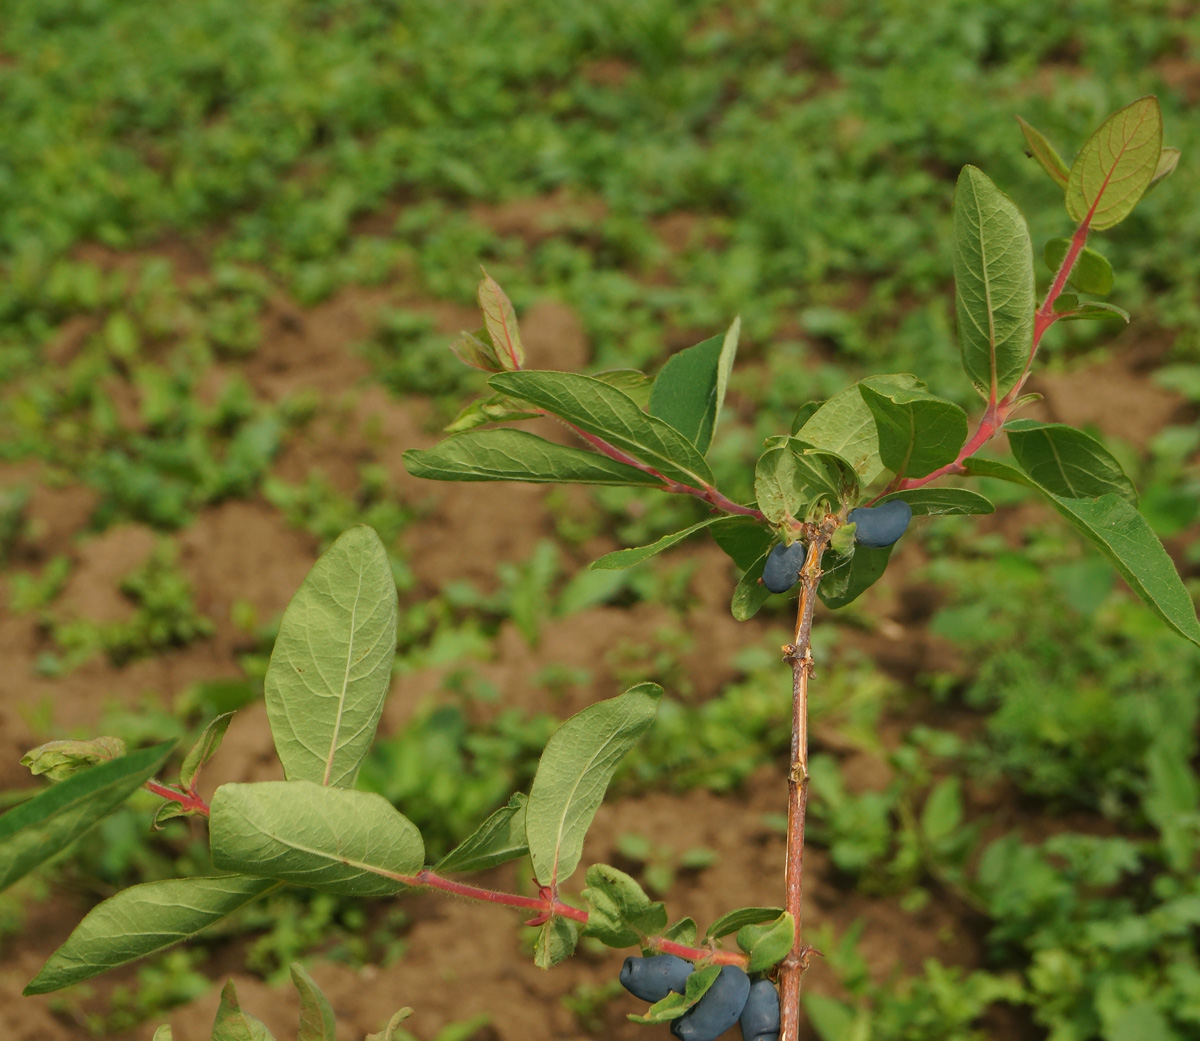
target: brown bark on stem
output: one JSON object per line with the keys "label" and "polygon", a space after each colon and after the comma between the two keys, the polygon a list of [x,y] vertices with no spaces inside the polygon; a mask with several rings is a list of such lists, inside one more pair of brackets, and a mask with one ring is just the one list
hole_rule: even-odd
{"label": "brown bark on stem", "polygon": [[800,572],[800,595],[793,643],[783,646],[784,661],[791,665],[793,677],[793,712],[791,751],[788,778],[789,807],[785,880],[785,903],[795,922],[795,934],[792,949],[780,965],[778,980],[781,1005],[780,1041],[798,1041],[800,982],[813,952],[802,940],[802,874],[805,819],[808,787],[807,693],[809,680],[813,673],[811,650],[811,632],[823,555],[838,524],[837,517],[828,514],[809,541],[805,563]]}

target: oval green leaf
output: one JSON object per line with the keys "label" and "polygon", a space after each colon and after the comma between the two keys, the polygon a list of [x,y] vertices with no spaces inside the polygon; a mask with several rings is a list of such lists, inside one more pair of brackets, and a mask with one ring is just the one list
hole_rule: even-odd
{"label": "oval green leaf", "polygon": [[881,502],[897,498],[908,502],[915,516],[964,515],[976,515],[989,514],[995,511],[995,505],[984,496],[970,490],[961,488],[935,488],[925,487],[892,493],[882,498]]}
{"label": "oval green leaf", "polygon": [[1111,115],[1091,136],[1077,155],[1070,171],[1066,192],[1066,207],[1072,219],[1081,224],[1086,221],[1092,230],[1103,230],[1113,227],[1129,215],[1154,178],[1161,159],[1163,124],[1157,98],[1147,95]]}
{"label": "oval green leaf", "polygon": [[[1070,284],[1080,292],[1102,296],[1108,295],[1112,290],[1114,282],[1114,273],[1110,263],[1103,255],[1086,246],[1079,253],[1077,259],[1069,277]],[[1070,240],[1065,238],[1056,238],[1048,241],[1044,249],[1044,259],[1049,269],[1053,272],[1058,271],[1070,247]]]}
{"label": "oval green leaf", "polygon": [[1109,493],[1116,494],[1136,507],[1138,500],[1137,491],[1117,460],[1102,443],[1084,432],[1066,424],[1037,422],[1032,420],[1015,420],[1004,427],[1010,447],[1020,468],[1039,486],[1052,494],[1075,499],[1094,498]]}
{"label": "oval green leaf", "polygon": [[214,867],[256,877],[265,877],[348,895],[389,895],[401,891],[407,884],[397,876],[411,877],[423,867],[424,847],[418,829],[383,797],[373,793],[324,786],[307,781],[280,781],[242,784],[232,783],[219,786],[211,803],[210,840]]}
{"label": "oval green leaf", "polygon": [[287,778],[343,787],[351,786],[373,738],[389,687],[396,644],[397,592],[386,552],[376,531],[362,524],[345,532],[319,559],[285,610],[265,679],[266,706],[275,744]]}
{"label": "oval green leaf", "polygon": [[880,457],[885,467],[898,476],[917,478],[924,476],[955,460],[967,437],[969,424],[966,414],[958,405],[932,395],[919,386],[903,387],[871,378],[860,381],[859,390],[876,421]]}
{"label": "oval green leaf", "polygon": [[28,995],[52,992],[166,948],[191,937],[282,884],[269,879],[232,875],[157,881],[129,887],[93,908],[49,959],[23,992]]}
{"label": "oval green leaf", "polygon": [[525,816],[527,797],[522,793],[515,793],[508,803],[492,814],[469,836],[437,864],[434,870],[441,872],[466,872],[486,869],[525,855],[528,851]]}
{"label": "oval green leaf", "polygon": [[620,759],[648,729],[654,719],[663,688],[647,682],[634,687],[617,697],[590,706],[566,720],[549,740],[539,762],[526,807],[526,829],[530,855],[536,877],[541,885],[557,885],[565,881],[578,865],[587,832]]}
{"label": "oval green leaf", "polygon": [[664,420],[690,440],[702,455],[707,451],[718,424],[729,376],[736,353],[740,331],[740,319],[736,319],[727,332],[672,355],[655,379],[649,403],[650,414]]}
{"label": "oval green leaf", "polygon": [[774,921],[783,913],[784,909],[777,907],[748,906],[734,909],[722,915],[710,925],[705,934],[705,939],[719,938],[737,932],[745,926]]}

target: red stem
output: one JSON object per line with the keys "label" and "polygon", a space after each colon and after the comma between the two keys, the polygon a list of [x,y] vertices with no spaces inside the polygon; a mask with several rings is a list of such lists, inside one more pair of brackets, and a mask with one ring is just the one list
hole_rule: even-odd
{"label": "red stem", "polygon": [[154,794],[168,800],[180,803],[183,808],[197,813],[206,817],[210,815],[210,807],[199,795],[194,789],[186,792],[150,780],[143,783],[143,787]]}

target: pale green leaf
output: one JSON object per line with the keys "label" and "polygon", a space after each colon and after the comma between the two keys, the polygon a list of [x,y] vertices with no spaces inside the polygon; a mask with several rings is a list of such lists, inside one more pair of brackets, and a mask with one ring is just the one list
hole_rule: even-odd
{"label": "pale green leaf", "polygon": [[1030,156],[1035,159],[1047,174],[1061,187],[1065,188],[1068,182],[1069,168],[1058,152],[1044,135],[1025,121],[1022,117],[1018,116],[1016,118],[1029,149]]}
{"label": "pale green leaf", "polygon": [[599,454],[551,442],[525,431],[510,429],[491,429],[452,435],[429,450],[406,450],[401,457],[409,473],[419,478],[453,481],[516,481],[530,483],[575,483],[605,485],[644,485],[661,486],[662,482],[657,476]]}
{"label": "pale green leaf", "polygon": [[1109,117],[1091,136],[1077,155],[1070,171],[1066,194],[1067,210],[1072,219],[1080,224],[1087,221],[1091,230],[1103,230],[1113,227],[1128,216],[1152,181],[1159,166],[1161,156],[1163,125],[1157,97],[1148,96],[1135,101]]}
{"label": "pale green leaf", "polygon": [[502,395],[494,394],[470,403],[460,411],[454,420],[444,428],[444,432],[451,434],[464,432],[488,424],[536,418],[538,414]]}
{"label": "pale green leaf", "polygon": [[725,519],[721,517],[712,517],[689,527],[663,536],[654,543],[644,546],[625,549],[611,552],[591,563],[591,569],[608,570],[618,570],[632,567],[682,541],[690,535]]}
{"label": "pale green leaf", "polygon": [[265,678],[266,705],[275,745],[287,777],[341,787],[351,786],[374,735],[390,684],[396,644],[397,593],[386,551],[374,529],[361,524],[345,532],[318,560],[285,610]]}
{"label": "pale green leaf", "polygon": [[548,742],[542,754],[530,792],[526,812],[527,839],[534,872],[541,885],[562,884],[578,866],[586,834],[619,761],[652,724],[663,689],[655,684],[647,683],[633,687],[620,696],[589,706],[563,723]]}
{"label": "pale green leaf", "polygon": [[859,388],[864,400],[875,418],[879,439],[880,458],[885,466],[898,476],[917,478],[925,476],[955,460],[968,435],[968,420],[965,412],[955,404],[932,395],[919,386],[898,387],[888,381],[869,378],[860,382]]}
{"label": "pale green leaf", "polygon": [[964,369],[978,392],[987,400],[999,400],[1020,381],[1030,357],[1033,333],[1035,294],[1032,248],[1028,228],[1016,205],[981,171],[970,165],[964,167],[958,180],[954,200],[954,268],[958,332]]}
{"label": "pale green leaf", "polygon": [[605,864],[596,864],[588,868],[585,878],[587,885],[582,894],[588,905],[589,915],[584,931],[585,935],[595,937],[608,946],[616,948],[633,946],[641,943],[649,936],[657,934],[667,926],[668,918],[664,904],[659,901],[652,901],[633,878],[624,872]]}
{"label": "pale green leaf", "polygon": [[1155,172],[1148,188],[1153,187],[1173,173],[1177,167],[1181,158],[1181,152],[1178,148],[1170,147],[1164,147],[1161,152]]}
{"label": "pale green leaf", "polygon": [[211,1041],[274,1041],[273,1037],[262,1022],[255,1017],[243,1011],[238,1000],[234,983],[230,979],[222,990],[221,997],[211,1036]]}
{"label": "pale green leaf", "polygon": [[750,956],[745,969],[747,973],[763,972],[783,959],[792,948],[795,931],[795,921],[790,912],[785,911],[770,923],[748,924],[739,929],[736,939],[739,948]]}
{"label": "pale green leaf", "polygon": [[364,1041],[401,1041],[401,1036],[405,1033],[400,1025],[413,1014],[413,1008],[405,1007],[400,1009],[391,1016],[383,1031],[369,1033]]}
{"label": "pale green leaf", "polygon": [[123,739],[111,736],[103,736],[84,740],[52,740],[30,750],[21,757],[20,764],[28,768],[34,776],[44,776],[49,780],[57,783],[79,772],[124,755],[126,751],[126,744]]}
{"label": "pale green leaf", "polygon": [[129,887],[97,905],[86,915],[23,991],[27,994],[48,993],[92,977],[113,968],[157,952],[193,936],[282,884],[268,879],[231,875],[155,881]]}
{"label": "pale green leaf", "polygon": [[540,927],[535,941],[534,956],[535,963],[539,968],[548,969],[569,957],[574,953],[578,942],[579,926],[574,920],[561,917],[554,917]]}
{"label": "pale green leaf", "polygon": [[294,962],[290,965],[291,978],[298,992],[300,1000],[300,1015],[297,1041],[336,1041],[336,1027],[334,1013],[329,1001],[309,974],[300,963]]}
{"label": "pale green leaf", "polygon": [[499,392],[526,401],[568,422],[587,434],[600,438],[670,479],[695,487],[707,486],[713,481],[712,473],[699,450],[687,437],[662,420],[643,412],[630,397],[601,380],[574,373],[547,371],[525,371],[498,374],[490,379],[489,384]]}
{"label": "pale green leaf", "polygon": [[34,868],[52,857],[118,807],[130,795],[161,769],[173,750],[175,741],[168,741],[97,765],[72,776],[0,815],[0,890],[6,888]]}
{"label": "pale green leaf", "polygon": [[211,803],[210,842],[214,866],[221,870],[278,880],[349,895],[391,895],[406,887],[404,879],[415,875],[423,866],[424,846],[417,828],[379,794],[319,785],[306,780],[224,785],[218,788]]}
{"label": "pale green leaf", "polygon": [[[870,484],[884,469],[879,453],[878,433],[874,416],[856,385],[840,392],[821,404],[794,433],[799,439],[817,449],[835,454],[847,462],[856,473],[863,485]],[[898,387],[912,387],[919,384],[912,375],[898,374],[873,378],[878,382],[887,381]]]}
{"label": "pale green leaf", "polygon": [[1110,492],[1116,494],[1136,507],[1138,499],[1137,491],[1117,460],[1102,443],[1084,432],[1065,424],[1036,422],[1031,420],[1017,420],[1004,425],[1010,447],[1019,466],[1040,487],[1053,494],[1070,498],[1095,498]]}
{"label": "pale green leaf", "polygon": [[521,792],[512,796],[507,804],[493,813],[469,836],[434,866],[437,872],[462,872],[483,870],[525,855],[528,851],[526,836],[526,796]]}
{"label": "pale green leaf", "polygon": [[745,926],[774,921],[783,913],[784,909],[777,907],[749,906],[734,909],[722,915],[710,925],[705,934],[705,939],[719,938],[737,932]]}
{"label": "pale green leaf", "polygon": [[655,380],[639,370],[631,369],[616,369],[597,372],[593,376],[625,394],[635,401],[640,408],[648,408]]}
{"label": "pale green leaf", "polygon": [[170,1024],[163,1024],[156,1029],[151,1041],[173,1041],[173,1033]]}
{"label": "pale green leaf", "polygon": [[213,719],[207,726],[184,758],[180,772],[180,786],[186,791],[191,789],[202,767],[216,752],[235,713],[227,712]]}

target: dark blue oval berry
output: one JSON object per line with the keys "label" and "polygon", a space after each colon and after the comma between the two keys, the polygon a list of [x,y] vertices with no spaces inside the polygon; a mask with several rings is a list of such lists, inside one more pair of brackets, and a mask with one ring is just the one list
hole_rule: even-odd
{"label": "dark blue oval berry", "polygon": [[778,993],[774,985],[769,980],[759,979],[751,985],[748,998],[739,1018],[739,1023],[744,1041],[777,1041],[780,1028],[780,1003]]}
{"label": "dark blue oval berry", "polygon": [[765,587],[772,593],[782,593],[792,588],[797,583],[800,570],[804,562],[806,553],[804,544],[799,541],[787,546],[782,543],[777,543],[768,555],[763,571],[762,580]]}
{"label": "dark blue oval berry", "polygon": [[692,963],[673,955],[665,954],[642,958],[631,956],[626,958],[619,976],[620,983],[633,995],[651,1003],[657,1002],[672,992],[684,993],[687,979],[695,967]]}
{"label": "dark blue oval berry", "polygon": [[743,970],[735,966],[725,965],[708,991],[683,1015],[672,1022],[671,1033],[681,1041],[713,1041],[737,1021],[746,1003],[750,989],[749,978]]}
{"label": "dark blue oval berry", "polygon": [[912,510],[908,503],[901,499],[892,499],[876,507],[861,507],[850,510],[846,520],[856,524],[855,541],[860,545],[873,548],[882,548],[894,544],[905,532],[912,518]]}

